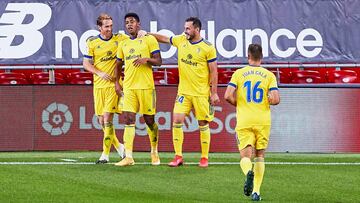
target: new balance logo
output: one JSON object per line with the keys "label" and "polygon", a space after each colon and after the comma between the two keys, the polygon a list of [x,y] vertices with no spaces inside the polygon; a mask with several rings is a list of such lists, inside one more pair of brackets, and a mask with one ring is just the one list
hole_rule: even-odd
{"label": "new balance logo", "polygon": [[11,59],[25,58],[34,54],[40,49],[43,43],[43,35],[39,30],[47,25],[52,16],[52,12],[49,6],[45,4],[39,3],[8,3],[4,13],[0,16],[0,58]]}

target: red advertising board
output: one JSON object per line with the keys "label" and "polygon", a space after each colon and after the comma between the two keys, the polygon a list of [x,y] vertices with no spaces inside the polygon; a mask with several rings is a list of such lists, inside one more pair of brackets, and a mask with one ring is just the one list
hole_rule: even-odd
{"label": "red advertising board", "polygon": [[[92,91],[92,86],[47,86],[0,86],[0,112],[2,116],[0,128],[0,151],[53,150],[101,150],[103,134],[94,114]],[[352,88],[281,88],[281,104],[272,108],[272,128],[269,147],[269,151],[279,152],[283,151],[302,152],[360,152],[360,104],[360,89]],[[211,152],[237,152],[234,130],[236,121],[235,108],[227,104],[223,98],[221,103],[215,107],[216,112],[214,121],[210,125],[212,134],[211,139]],[[159,151],[173,151],[171,130],[172,120],[172,109],[176,95],[177,87],[159,86],[157,90],[157,110],[156,119],[160,130]],[[187,118],[184,127],[184,151],[200,151],[200,138],[197,123],[192,112]],[[146,151],[150,149],[149,140],[146,133],[146,126],[138,115],[136,123],[136,134],[134,146],[135,151]],[[122,141],[124,118],[120,115],[116,115],[113,122],[116,129],[117,137]],[[220,98],[224,95],[225,87],[219,87]]]}

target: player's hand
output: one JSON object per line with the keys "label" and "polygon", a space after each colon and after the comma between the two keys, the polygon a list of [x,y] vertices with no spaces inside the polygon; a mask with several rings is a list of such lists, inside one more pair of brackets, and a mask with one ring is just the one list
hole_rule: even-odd
{"label": "player's hand", "polygon": [[146,64],[148,62],[148,58],[139,58],[133,61],[133,65],[136,67],[138,67],[143,64]]}
{"label": "player's hand", "polygon": [[116,93],[118,96],[122,96],[123,92],[122,93],[122,88],[119,83],[120,82],[115,82],[115,89]]}
{"label": "player's hand", "polygon": [[220,101],[219,97],[217,93],[213,94],[210,96],[210,101],[211,105],[215,105],[219,103]]}
{"label": "player's hand", "polygon": [[108,74],[104,72],[101,72],[97,73],[98,76],[103,79],[108,81],[112,81],[115,79],[113,77]]}
{"label": "player's hand", "polygon": [[145,30],[139,30],[137,36],[139,38],[143,37],[148,34],[147,33]]}

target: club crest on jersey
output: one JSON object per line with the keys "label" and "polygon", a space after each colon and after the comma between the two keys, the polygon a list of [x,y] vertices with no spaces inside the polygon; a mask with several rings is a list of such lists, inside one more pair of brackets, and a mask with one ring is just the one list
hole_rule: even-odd
{"label": "club crest on jersey", "polygon": [[191,60],[193,57],[191,54],[188,54],[187,57],[187,59]]}
{"label": "club crest on jersey", "polygon": [[112,51],[108,51],[107,54],[107,56],[111,56],[112,55]]}
{"label": "club crest on jersey", "polygon": [[130,54],[133,54],[135,51],[134,47],[133,49],[132,47],[129,51]]}

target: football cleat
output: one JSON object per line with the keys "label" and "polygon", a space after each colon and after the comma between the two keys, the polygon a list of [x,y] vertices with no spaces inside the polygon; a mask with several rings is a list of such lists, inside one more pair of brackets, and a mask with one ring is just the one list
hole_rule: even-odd
{"label": "football cleat", "polygon": [[97,164],[105,164],[109,162],[105,159],[101,160],[98,160],[94,163]]}
{"label": "football cleat", "polygon": [[259,196],[256,192],[252,194],[251,197],[252,201],[261,201],[262,200],[260,196],[260,194]]}
{"label": "football cleat", "polygon": [[155,166],[160,165],[160,159],[158,153],[151,153],[151,164]]}
{"label": "football cleat", "polygon": [[253,186],[254,174],[252,170],[251,170],[247,173],[246,178],[244,185],[244,193],[246,196],[250,196],[252,192],[253,188]]}
{"label": "football cleat", "polygon": [[176,167],[180,166],[184,164],[184,162],[182,158],[182,156],[180,156],[176,155],[174,159],[167,165],[171,167]]}
{"label": "football cleat", "polygon": [[204,157],[202,157],[199,163],[199,167],[206,168],[208,167],[208,159]]}
{"label": "football cleat", "polygon": [[124,159],[114,165],[117,166],[123,166],[121,167],[126,166],[131,166],[135,164],[134,160],[133,158],[125,157]]}

